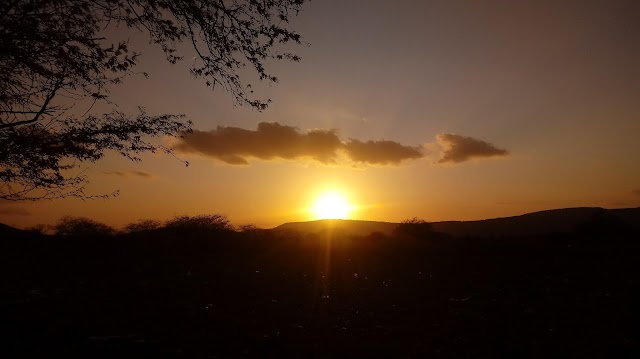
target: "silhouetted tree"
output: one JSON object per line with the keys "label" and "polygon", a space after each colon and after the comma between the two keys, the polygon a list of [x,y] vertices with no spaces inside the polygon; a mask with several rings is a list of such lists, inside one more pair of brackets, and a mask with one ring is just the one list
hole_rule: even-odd
{"label": "silhouetted tree", "polygon": [[[168,148],[151,142],[149,138],[180,135],[191,129],[191,124],[179,115],[150,116],[142,108],[136,116],[115,110],[101,115],[89,114],[95,102],[111,104],[108,99],[109,88],[136,72],[132,70],[138,62],[139,53],[130,49],[128,41],[113,41],[114,27],[122,26],[148,35],[151,42],[163,50],[167,61],[174,63],[183,58],[177,50],[178,44],[185,41],[191,44],[195,55],[190,71],[194,77],[203,78],[209,87],[221,86],[232,94],[236,103],[248,105],[259,110],[266,108],[268,102],[251,98],[252,88],[239,79],[238,70],[250,65],[261,80],[276,82],[277,78],[266,71],[265,62],[270,59],[300,60],[296,55],[275,49],[278,44],[290,42],[300,43],[300,36],[288,28],[289,17],[298,13],[305,0],[200,0],[9,0],[0,2],[0,188],[0,198],[16,200],[66,197],[70,196],[87,197],[82,188],[88,178],[77,168],[82,161],[94,162],[102,158],[107,150],[111,150],[137,162],[141,152],[172,151]],[[73,106],[85,103],[89,109],[84,114]]]}
{"label": "silhouetted tree", "polygon": [[225,216],[218,214],[210,214],[212,215],[182,216],[176,217],[166,222],[164,226],[166,229],[182,231],[219,231],[221,230],[230,231],[234,229],[232,224]]}
{"label": "silhouetted tree", "polygon": [[576,226],[573,233],[579,240],[584,241],[597,240],[604,244],[611,243],[619,239],[627,239],[635,238],[636,232],[632,226],[623,219],[615,215],[604,209],[600,209],[584,221]]}
{"label": "silhouetted tree", "polygon": [[162,224],[160,221],[151,219],[144,219],[133,223],[131,223],[125,226],[124,230],[129,233],[132,233],[148,231],[160,228]]}
{"label": "silhouetted tree", "polygon": [[404,237],[419,238],[428,238],[432,237],[435,233],[430,223],[416,217],[402,221],[394,231],[396,235]]}
{"label": "silhouetted tree", "polygon": [[255,225],[251,224],[246,224],[238,227],[239,232],[246,233],[254,233],[258,232],[263,231],[263,229]]}
{"label": "silhouetted tree", "polygon": [[43,235],[47,234],[48,229],[49,231],[50,226],[43,224],[38,224],[25,228],[25,232],[26,231],[33,234],[39,235]]}
{"label": "silhouetted tree", "polygon": [[57,235],[70,236],[97,237],[109,236],[115,234],[115,230],[111,227],[105,224],[83,217],[75,217],[65,216],[54,226],[54,230]]}

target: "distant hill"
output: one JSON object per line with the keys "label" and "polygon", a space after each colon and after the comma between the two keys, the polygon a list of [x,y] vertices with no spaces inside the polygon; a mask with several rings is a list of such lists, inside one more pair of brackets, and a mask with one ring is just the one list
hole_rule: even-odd
{"label": "distant hill", "polygon": [[333,234],[350,235],[368,235],[372,233],[377,232],[390,236],[398,225],[397,223],[357,220],[346,220],[332,219],[330,220],[320,220],[305,222],[292,222],[283,224],[273,229],[276,231],[288,231],[306,234],[325,234],[329,233]]}
{"label": "distant hill", "polygon": [[30,234],[26,231],[19,229],[0,223],[0,238],[11,238],[24,237],[29,235]]}
{"label": "distant hill", "polygon": [[[595,207],[583,207],[548,210],[530,213],[517,216],[471,221],[444,221],[431,223],[433,229],[437,232],[457,237],[463,237],[467,236],[480,237],[506,236],[511,237],[569,233],[579,229],[586,231],[597,230],[601,225],[628,226],[640,231],[640,208],[606,209]],[[400,223],[357,220],[317,220],[317,221],[285,223],[270,230],[277,232],[296,232],[304,234],[315,234],[320,235],[331,234],[335,236],[366,236],[376,232],[386,235],[392,235]],[[9,238],[27,238],[38,237],[35,233],[22,230],[0,223],[0,239]]]}
{"label": "distant hill", "polygon": [[541,235],[553,233],[567,233],[571,232],[579,225],[585,222],[597,214],[607,210],[600,208],[572,208],[548,210],[516,216],[474,221],[454,221],[436,222],[432,224],[436,231],[460,237],[467,236],[522,236]]}
{"label": "distant hill", "polygon": [[625,208],[621,209],[616,209],[606,210],[613,215],[620,218],[633,227],[637,230],[640,230],[640,208]]}
{"label": "distant hill", "polygon": [[[598,216],[618,219],[637,229],[640,229],[640,208],[614,209],[606,209],[595,207],[584,207],[582,208],[572,208],[548,210],[516,216],[483,220],[469,221],[452,221],[432,222],[433,229],[438,232],[458,237],[471,236],[487,237],[492,236],[525,236],[542,235],[554,233],[570,233],[583,224]],[[388,235],[393,233],[398,223],[353,220],[317,220],[319,221],[285,223],[273,229],[277,231],[290,231],[308,234],[340,233],[340,234],[365,236],[377,232]]]}

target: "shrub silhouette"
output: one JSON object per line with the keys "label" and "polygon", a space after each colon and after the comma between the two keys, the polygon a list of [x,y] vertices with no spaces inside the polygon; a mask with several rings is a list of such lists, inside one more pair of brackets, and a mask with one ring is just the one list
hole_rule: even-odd
{"label": "shrub silhouette", "polygon": [[201,232],[216,231],[233,231],[234,229],[232,224],[224,215],[216,214],[209,214],[211,215],[183,216],[178,216],[166,222],[164,226],[167,230],[176,231]]}
{"label": "shrub silhouette", "polygon": [[43,224],[37,224],[30,227],[25,228],[25,231],[35,235],[45,235],[51,227],[47,225]]}
{"label": "shrub silhouette", "polygon": [[160,221],[151,219],[143,219],[129,224],[125,226],[124,231],[128,233],[135,233],[149,231],[160,228],[162,224]]}
{"label": "shrub silhouette", "polygon": [[401,237],[418,238],[431,238],[435,233],[432,227],[432,225],[424,220],[415,217],[403,221],[398,225],[394,231],[394,234]]}
{"label": "shrub silhouette", "polygon": [[99,236],[101,237],[115,235],[115,229],[105,224],[83,217],[77,217],[65,216],[53,227],[55,234],[65,236]]}
{"label": "shrub silhouette", "polygon": [[252,224],[245,224],[247,225],[242,225],[238,227],[238,230],[243,233],[253,233],[262,231],[263,229]]}

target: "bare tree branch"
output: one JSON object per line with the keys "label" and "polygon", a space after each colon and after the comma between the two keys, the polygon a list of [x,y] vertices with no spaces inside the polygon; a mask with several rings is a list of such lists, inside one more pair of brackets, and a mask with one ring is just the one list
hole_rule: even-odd
{"label": "bare tree branch", "polygon": [[[190,42],[198,56],[190,70],[191,75],[204,80],[208,87],[221,86],[231,94],[236,104],[247,105],[259,111],[265,109],[270,101],[252,98],[251,86],[240,78],[236,71],[251,66],[260,81],[276,82],[277,78],[266,71],[265,62],[270,59],[299,61],[299,57],[278,51],[278,47],[289,42],[301,43],[300,36],[288,28],[288,19],[299,12],[305,0],[14,0],[0,2],[0,122],[0,199],[17,200],[31,200],[67,197],[94,198],[83,191],[89,177],[79,169],[87,163],[97,162],[109,152],[114,152],[133,161],[140,161],[140,153],[161,151],[173,155],[170,150],[154,141],[155,137],[178,136],[191,130],[191,123],[179,115],[150,116],[142,109],[136,116],[113,111],[100,115],[90,113],[96,102],[117,106],[109,100],[109,90],[133,74],[140,54],[129,47],[129,43],[109,41],[109,27],[124,26],[149,35],[151,42],[161,48],[167,61],[174,63],[184,58],[178,53],[176,45],[184,41]],[[74,105],[86,101],[93,105],[80,117],[74,111]]]}

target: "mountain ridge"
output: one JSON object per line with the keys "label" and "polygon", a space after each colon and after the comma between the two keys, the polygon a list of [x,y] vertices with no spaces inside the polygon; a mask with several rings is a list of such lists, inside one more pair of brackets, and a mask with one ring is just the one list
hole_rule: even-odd
{"label": "mountain ridge", "polygon": [[[568,233],[574,232],[590,221],[599,220],[618,221],[638,230],[640,229],[640,207],[635,208],[607,209],[599,207],[576,207],[570,208],[553,209],[533,212],[520,215],[468,221],[445,221],[429,222],[436,232],[458,237],[471,236],[529,236]],[[340,220],[332,219],[301,222],[288,222],[273,228],[274,231],[290,231],[308,234],[320,234],[329,231],[350,235],[367,235],[377,232],[386,235],[391,235],[400,223],[391,222],[360,220]]]}
{"label": "mountain ridge", "polygon": [[[467,221],[444,221],[430,222],[432,229],[436,232],[455,237],[515,237],[570,233],[578,231],[586,232],[596,230],[609,230],[606,228],[619,228],[640,231],[640,207],[631,208],[609,209],[598,207],[575,207],[539,211],[513,216]],[[319,220],[298,222],[288,222],[267,230],[277,232],[295,232],[303,234],[325,234],[355,236],[365,236],[377,233],[384,235],[393,235],[396,229],[401,223],[381,221],[338,219]],[[0,237],[23,238],[36,236],[33,232],[16,228],[0,223]]]}

